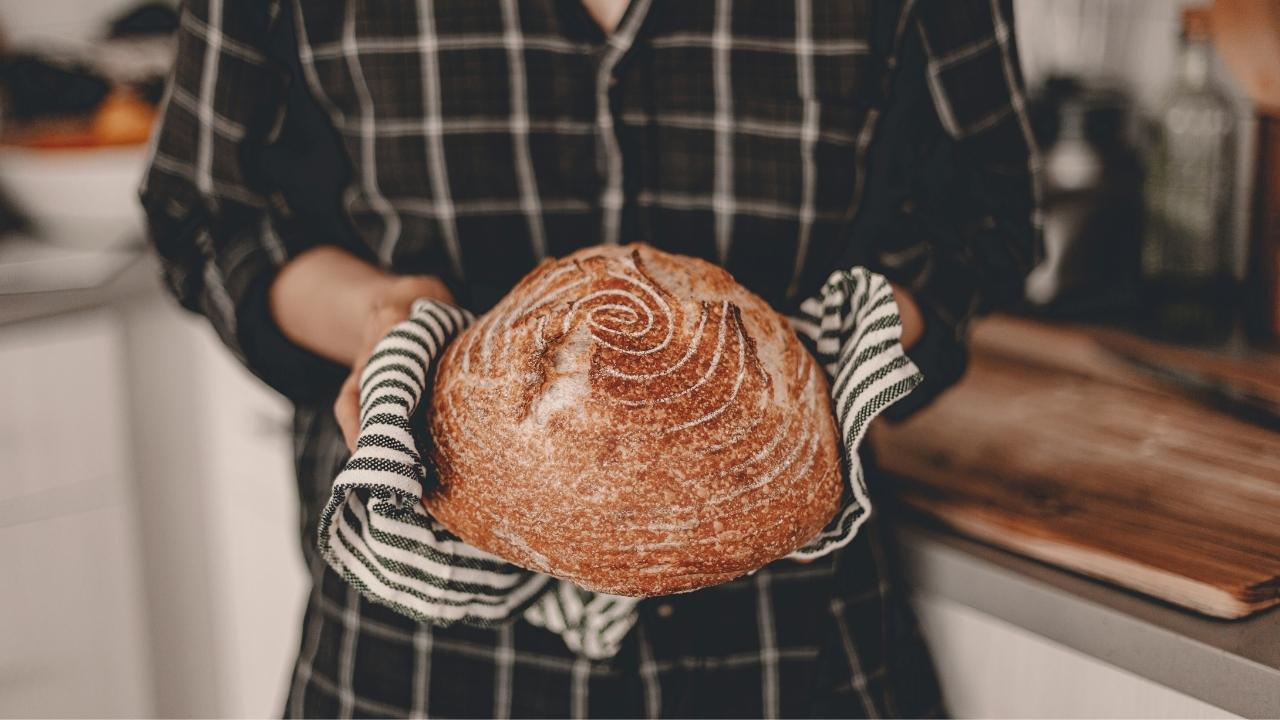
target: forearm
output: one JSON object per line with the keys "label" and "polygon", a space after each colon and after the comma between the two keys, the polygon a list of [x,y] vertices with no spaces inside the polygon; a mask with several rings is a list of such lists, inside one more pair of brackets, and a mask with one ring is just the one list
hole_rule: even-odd
{"label": "forearm", "polygon": [[320,246],[302,253],[288,262],[277,275],[270,289],[270,308],[274,320],[286,337],[303,348],[346,366],[354,365],[368,341],[368,327],[372,318],[383,310],[403,314],[411,302],[418,297],[448,295],[441,282],[430,276],[401,276],[388,273],[335,246]]}
{"label": "forearm", "polygon": [[272,317],[284,335],[295,344],[333,361],[349,366],[353,363],[366,320],[378,291],[392,280],[391,276],[335,246],[321,246],[309,250],[290,260],[280,271],[270,287],[269,304]]}

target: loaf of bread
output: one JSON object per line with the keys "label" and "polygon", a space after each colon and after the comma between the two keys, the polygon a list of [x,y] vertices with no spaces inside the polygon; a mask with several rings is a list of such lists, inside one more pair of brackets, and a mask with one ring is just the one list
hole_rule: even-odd
{"label": "loaf of bread", "polygon": [[837,438],[825,376],[782,317],[716,265],[641,245],[593,247],[538,266],[493,309],[453,341],[438,366],[429,416],[440,486],[425,494],[423,504],[442,524],[469,543],[523,567],[570,580],[589,590],[629,596],[650,596],[689,590],[731,580],[792,552],[818,533],[839,509],[843,487]]}

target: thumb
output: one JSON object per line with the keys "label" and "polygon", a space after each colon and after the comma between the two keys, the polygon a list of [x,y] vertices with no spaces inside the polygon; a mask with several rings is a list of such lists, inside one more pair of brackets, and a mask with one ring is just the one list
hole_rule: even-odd
{"label": "thumb", "polygon": [[352,372],[347,378],[340,390],[334,405],[334,414],[341,430],[348,449],[354,453],[360,428],[358,380],[359,370]]}

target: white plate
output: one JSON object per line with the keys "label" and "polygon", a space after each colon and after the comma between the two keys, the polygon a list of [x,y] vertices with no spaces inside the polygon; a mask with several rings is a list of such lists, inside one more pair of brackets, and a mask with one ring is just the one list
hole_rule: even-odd
{"label": "white plate", "polygon": [[144,219],[137,192],[145,168],[146,150],[142,145],[124,148],[35,150],[7,148],[0,149],[0,185],[18,208],[32,220],[34,236],[58,245],[100,250],[138,243],[143,233]]}

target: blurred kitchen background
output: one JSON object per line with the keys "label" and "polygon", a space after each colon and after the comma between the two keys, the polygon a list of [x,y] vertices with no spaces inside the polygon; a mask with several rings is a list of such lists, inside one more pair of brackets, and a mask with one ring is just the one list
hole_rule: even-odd
{"label": "blurred kitchen background", "polygon": [[[956,716],[1280,717],[1280,614],[1266,608],[1280,600],[1280,358],[1274,351],[1280,323],[1280,0],[1231,0],[1211,6],[1164,0],[1016,0],[1017,24],[1035,131],[1043,148],[1046,260],[1029,279],[1024,307],[976,327],[972,379],[923,417],[875,436],[891,471],[903,478],[903,557]],[[288,407],[235,364],[202,321],[182,313],[158,285],[156,265],[145,253],[135,193],[178,19],[171,4],[115,0],[0,0],[0,548],[0,716],[267,716],[279,713],[298,642],[306,576],[298,549]],[[996,408],[994,421],[966,416],[965,406]]]}

